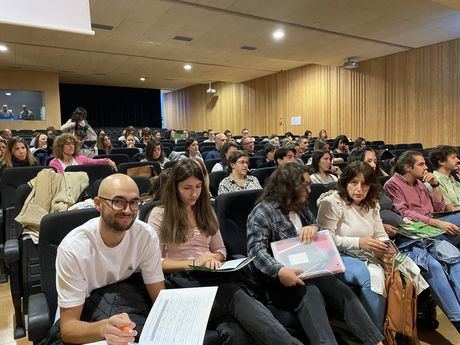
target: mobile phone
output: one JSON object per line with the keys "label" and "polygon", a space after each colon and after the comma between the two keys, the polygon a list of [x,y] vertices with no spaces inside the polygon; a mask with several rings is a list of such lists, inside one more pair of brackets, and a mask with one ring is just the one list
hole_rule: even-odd
{"label": "mobile phone", "polygon": [[392,240],[387,240],[383,242],[385,243],[389,254],[394,254],[398,252],[399,252],[398,248]]}

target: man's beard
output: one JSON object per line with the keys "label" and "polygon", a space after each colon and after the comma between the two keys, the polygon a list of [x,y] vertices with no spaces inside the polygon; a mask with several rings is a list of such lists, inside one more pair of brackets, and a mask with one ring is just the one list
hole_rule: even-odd
{"label": "man's beard", "polygon": [[132,220],[129,224],[128,226],[123,225],[119,222],[117,220],[115,217],[113,219],[109,220],[103,218],[104,222],[115,232],[123,232],[127,230],[131,227],[137,217],[133,216]]}

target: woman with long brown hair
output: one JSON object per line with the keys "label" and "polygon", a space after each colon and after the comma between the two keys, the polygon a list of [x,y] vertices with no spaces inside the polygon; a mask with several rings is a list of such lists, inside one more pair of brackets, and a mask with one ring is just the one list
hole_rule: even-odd
{"label": "woman with long brown hair", "polygon": [[[241,332],[227,334],[231,337],[231,343],[237,344],[250,343],[273,344],[301,344],[286,331],[266,308],[234,283],[216,282],[215,277],[212,283],[203,277],[193,275],[186,270],[194,266],[205,266],[212,269],[220,267],[226,258],[226,250],[218,226],[217,218],[211,205],[205,179],[205,167],[193,159],[185,159],[179,161],[173,168],[167,181],[161,193],[160,206],[153,209],[149,217],[148,222],[158,233],[160,240],[160,248],[163,259],[163,270],[165,274],[171,274],[169,278],[175,287],[187,287],[211,285],[220,285],[218,290],[211,314],[210,323],[216,325],[217,321],[216,317],[231,317],[233,327],[237,327]],[[222,336],[225,331],[226,327],[219,323],[215,328]]]}
{"label": "woman with long brown hair", "polygon": [[33,166],[39,164],[29,149],[27,142],[23,138],[17,137],[13,137],[8,141],[7,145],[6,150],[3,156],[3,164],[1,169],[12,167],[16,167]]}

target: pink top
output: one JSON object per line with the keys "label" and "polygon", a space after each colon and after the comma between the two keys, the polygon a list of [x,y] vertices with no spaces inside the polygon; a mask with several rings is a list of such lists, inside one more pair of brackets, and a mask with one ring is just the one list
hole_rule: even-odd
{"label": "pink top", "polygon": [[402,175],[396,173],[384,184],[384,189],[387,195],[392,199],[395,212],[404,217],[408,217],[415,221],[421,221],[427,224],[430,219],[429,214],[435,212],[443,211],[445,207],[444,199],[440,202],[435,201],[433,193],[425,186],[423,182],[417,180],[415,185],[411,185]]}
{"label": "pink top", "polygon": [[[191,238],[185,243],[178,245],[172,245],[160,243],[160,247],[162,252],[162,257],[177,260],[184,260],[195,259],[209,250],[213,253],[219,252],[226,258],[226,249],[219,229],[215,235],[206,237],[201,234],[198,228],[194,228]],[[164,211],[164,207],[154,207],[149,217],[148,222],[157,232],[160,237],[159,231],[161,223],[163,219]]]}
{"label": "pink top", "polygon": [[[95,159],[91,158],[81,155],[77,155],[74,159],[74,164],[71,165],[95,164],[108,164],[108,160],[107,158],[99,159]],[[63,161],[57,158],[53,158],[50,162],[49,166],[56,168],[58,174],[59,173],[63,173],[65,168],[64,165]]]}

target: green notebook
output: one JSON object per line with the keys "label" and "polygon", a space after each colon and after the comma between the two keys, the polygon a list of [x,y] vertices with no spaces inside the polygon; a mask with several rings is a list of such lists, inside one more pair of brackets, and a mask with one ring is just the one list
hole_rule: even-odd
{"label": "green notebook", "polygon": [[224,262],[220,268],[216,269],[211,269],[205,266],[192,266],[187,270],[198,271],[219,272],[234,272],[239,270],[247,265],[254,260],[254,257],[247,257],[239,259],[231,260]]}
{"label": "green notebook", "polygon": [[440,235],[444,233],[444,231],[435,227],[429,225],[423,224],[425,223],[419,221],[412,224],[400,224],[398,229],[398,233],[404,236],[414,239],[427,238],[434,237]]}

